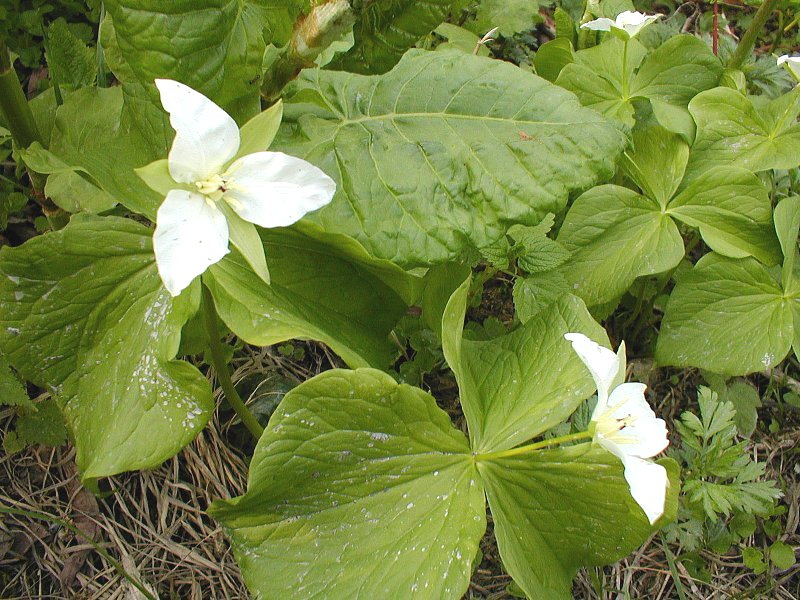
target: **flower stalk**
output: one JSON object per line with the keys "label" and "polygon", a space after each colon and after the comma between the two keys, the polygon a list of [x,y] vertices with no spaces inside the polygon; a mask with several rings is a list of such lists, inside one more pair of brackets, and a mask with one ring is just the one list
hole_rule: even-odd
{"label": "flower stalk", "polygon": [[236,390],[224,359],[221,344],[219,340],[219,332],[217,316],[212,295],[207,287],[202,285],[202,301],[205,324],[211,360],[211,364],[227,402],[240,418],[242,422],[257,441],[261,438],[264,430],[254,415],[247,407]]}
{"label": "flower stalk", "polygon": [[769,17],[777,5],[778,0],[764,0],[755,15],[750,25],[742,37],[736,49],[727,65],[729,69],[740,69],[753,50],[758,37],[760,36]]}
{"label": "flower stalk", "polygon": [[509,449],[507,450],[474,455],[475,460],[490,460],[504,458],[526,454],[539,450],[567,443],[584,440],[591,439],[593,435],[591,431],[583,431],[544,440],[534,443]]}

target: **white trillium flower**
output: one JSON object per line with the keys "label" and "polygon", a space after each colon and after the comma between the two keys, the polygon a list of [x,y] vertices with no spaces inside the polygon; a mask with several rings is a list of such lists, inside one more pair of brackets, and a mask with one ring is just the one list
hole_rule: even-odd
{"label": "white trillium flower", "polygon": [[328,204],[335,193],[335,182],[320,169],[301,159],[278,152],[261,151],[236,158],[240,143],[240,131],[234,120],[222,109],[203,95],[187,86],[173,80],[157,79],[156,83],[164,109],[169,113],[171,125],[176,132],[168,158],[168,172],[176,183],[158,209],[153,243],[158,270],[165,286],[175,297],[211,265],[222,259],[229,251],[229,219],[236,218],[266,228],[288,226],[301,219],[305,214]]}
{"label": "white trillium flower", "polygon": [[624,11],[613,20],[605,17],[596,19],[588,22],[581,25],[582,28],[599,31],[606,31],[619,32],[621,38],[626,40],[635,37],[645,27],[660,18],[662,14],[648,15],[635,11]]}
{"label": "white trillium flower", "polygon": [[597,386],[598,402],[592,415],[593,441],[619,458],[624,466],[624,475],[633,498],[641,507],[652,525],[663,514],[668,480],[665,468],[649,459],[663,451],[669,443],[665,421],[657,418],[644,397],[645,385],[640,383],[623,383],[625,374],[624,343],[620,345],[618,355],[594,342],[584,335],[577,333],[567,333],[565,337],[589,370]]}
{"label": "white trillium flower", "polygon": [[784,64],[796,81],[800,81],[800,56],[796,56],[782,55],[777,60],[777,64],[780,65]]}

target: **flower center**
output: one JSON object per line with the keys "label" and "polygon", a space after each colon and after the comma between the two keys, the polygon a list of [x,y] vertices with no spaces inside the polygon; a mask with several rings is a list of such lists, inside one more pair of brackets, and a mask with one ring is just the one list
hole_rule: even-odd
{"label": "flower center", "polygon": [[206,196],[211,200],[215,202],[219,200],[228,189],[228,181],[218,174],[214,174],[205,180],[195,182],[195,185],[200,193]]}

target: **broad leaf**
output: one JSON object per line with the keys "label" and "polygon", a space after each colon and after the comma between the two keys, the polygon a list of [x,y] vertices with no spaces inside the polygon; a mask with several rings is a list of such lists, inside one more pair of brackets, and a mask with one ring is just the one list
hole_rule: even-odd
{"label": "broad leaf", "polygon": [[255,595],[267,598],[302,597],[361,598],[366,599],[396,597],[441,599],[459,597],[466,591],[478,545],[485,529],[485,498],[466,440],[428,393],[395,382],[387,374],[362,368],[355,371],[327,371],[291,391],[282,401],[256,448],[250,467],[247,494],[229,501],[216,501],[209,512],[227,526],[246,584]]}
{"label": "broad leaf", "polygon": [[751,258],[731,259],[713,253],[703,257],[693,268],[679,279],[667,305],[656,350],[656,359],[660,364],[684,367],[693,366],[728,375],[742,375],[766,369],[780,362],[787,355],[794,337],[793,312],[798,313],[796,299],[785,296],[780,284],[762,264]]}
{"label": "broad leaf", "polygon": [[[646,50],[636,39],[630,40],[625,50],[625,43],[614,37],[597,46],[576,53],[576,62],[565,66],[556,83],[576,93],[585,106],[589,106],[605,115],[632,126],[634,122],[632,101],[637,98],[646,98],[657,103],[684,108],[696,94],[717,85],[722,72],[722,66],[719,60],[700,39],[689,35],[678,35],[671,38],[645,57]],[[669,109],[659,106],[659,113],[670,113]]]}
{"label": "broad leaf", "polygon": [[689,109],[697,124],[697,137],[693,147],[687,172],[692,176],[722,166],[735,166],[755,172],[770,169],[789,169],[800,165],[800,125],[795,123],[800,110],[800,88],[796,88],[759,109],[746,97],[733,89],[720,87],[704,92],[691,101]]}
{"label": "broad leaf", "polygon": [[782,273],[782,287],[787,290],[793,287],[794,269],[796,261],[798,242],[798,232],[800,228],[800,196],[783,199],[776,207],[774,213],[774,221],[777,234],[784,257]]}
{"label": "broad leaf", "polygon": [[[609,564],[621,558],[645,541],[653,530],[643,512],[630,495],[621,464],[613,455],[591,444],[582,445],[478,462],[494,520],[494,529],[504,566],[530,599],[571,599],[572,580],[580,566]],[[673,460],[663,460],[670,479],[665,514],[660,521],[665,523],[673,519],[677,508],[679,469]]]}
{"label": "broad leaf", "polygon": [[352,3],[359,17],[353,28],[355,43],[348,52],[333,60],[328,67],[345,71],[368,74],[386,72],[398,62],[405,51],[414,46],[422,37],[427,35],[446,19],[451,9],[458,9],[464,0],[395,0],[379,2],[361,0]]}
{"label": "broad leaf", "polygon": [[573,255],[561,269],[577,294],[590,305],[597,305],[617,300],[638,277],[661,273],[677,266],[684,255],[683,241],[677,227],[671,218],[662,212],[657,203],[628,189],[613,185],[605,185],[590,190],[577,199],[570,210],[559,233],[559,240]]}
{"label": "broad leaf", "polygon": [[354,236],[374,255],[407,266],[430,265],[455,258],[465,246],[485,247],[501,237],[511,223],[536,224],[549,212],[558,213],[565,205],[570,192],[586,188],[612,171],[615,158],[626,142],[622,133],[591,110],[582,110],[573,96],[539,78],[503,62],[452,52],[411,51],[386,75],[369,77],[337,72],[308,72],[301,77],[296,94],[285,103],[285,123],[274,147],[315,163],[337,180],[338,186],[333,202],[312,216],[328,230]]}
{"label": "broad leaf", "polygon": [[461,405],[468,422],[472,447],[477,452],[504,450],[515,446],[538,435],[567,418],[594,389],[591,378],[563,336],[568,332],[581,332],[607,345],[607,337],[603,329],[592,319],[582,302],[573,296],[562,297],[510,334],[484,342],[461,340],[468,285],[466,281],[452,296],[445,311],[443,348],[446,360],[455,373],[459,385]]}
{"label": "broad leaf", "polygon": [[683,178],[689,155],[689,145],[678,135],[658,126],[636,128],[633,134],[633,148],[624,153],[621,165],[626,175],[638,185],[648,197],[656,201],[660,207],[665,208],[677,190]]}
{"label": "broad leaf", "polygon": [[[309,338],[325,342],[352,367],[372,366],[380,368],[388,367],[392,350],[388,335],[406,309],[406,304],[398,294],[370,270],[387,266],[364,255],[359,259],[296,229],[274,229],[262,232],[272,283],[268,286],[236,252],[210,268],[204,280],[212,291],[219,314],[231,330],[244,340],[257,345],[269,345],[292,338]],[[408,277],[396,268],[396,278]]]}
{"label": "broad leaf", "polygon": [[146,89],[149,99],[157,105],[158,99],[153,83],[154,78],[163,77],[178,80],[211,98],[241,123],[260,111],[259,88],[262,62],[266,46],[263,31],[274,24],[282,39],[286,34],[286,20],[295,18],[304,3],[296,0],[287,3],[228,0],[177,0],[167,4],[145,0],[111,0],[104,3],[112,22],[105,23],[106,46],[115,46],[116,52],[108,57],[109,65],[123,84],[126,94],[139,94],[142,88]]}
{"label": "broad leaf", "polygon": [[[83,88],[67,95],[63,104],[57,110],[47,150],[29,151],[23,155],[33,170],[44,173],[54,173],[61,177],[72,177],[71,181],[60,181],[50,187],[60,205],[92,211],[107,210],[112,199],[122,203],[130,209],[154,218],[158,206],[163,198],[151,189],[135,174],[134,169],[151,161],[149,151],[138,136],[122,123],[123,95],[119,87],[109,88]],[[81,195],[86,192],[85,185],[77,183],[78,172],[88,175],[90,180],[86,185],[96,184],[106,194],[93,196],[90,203]],[[56,193],[52,186],[58,185]]]}
{"label": "broad leaf", "polygon": [[535,25],[539,10],[539,4],[537,0],[481,0],[477,9],[475,22],[469,25],[478,35],[482,36],[495,27],[499,27],[499,31],[503,36],[508,37],[531,28]]}
{"label": "broad leaf", "polygon": [[83,480],[154,466],[178,452],[203,428],[213,406],[209,382],[190,364],[173,360],[178,349],[181,328],[196,310],[199,300],[197,285],[174,300],[162,286],[153,258],[149,229],[127,219],[76,216],[64,230],[32,239],[23,246],[0,250],[0,342],[7,356],[25,378],[54,390],[71,429],[78,454],[77,461]]}
{"label": "broad leaf", "polygon": [[691,226],[699,228],[704,241],[716,252],[735,258],[741,258],[750,255],[769,265],[777,263],[780,257],[780,249],[772,224],[772,211],[769,196],[761,181],[749,171],[733,167],[720,166],[693,179],[669,204],[667,213]]}

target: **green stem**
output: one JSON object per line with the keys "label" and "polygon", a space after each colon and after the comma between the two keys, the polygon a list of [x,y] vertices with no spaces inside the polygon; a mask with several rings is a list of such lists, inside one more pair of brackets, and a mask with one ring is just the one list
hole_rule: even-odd
{"label": "green stem", "polygon": [[727,66],[731,69],[740,69],[753,50],[756,42],[762,31],[769,17],[777,5],[778,0],[763,0],[750,25],[741,39]]}
{"label": "green stem", "polygon": [[570,442],[581,440],[590,439],[593,435],[588,431],[584,431],[545,440],[531,444],[514,448],[507,450],[474,455],[475,460],[489,460],[503,458],[525,454],[538,450]]}
{"label": "green stem", "polygon": [[143,584],[127,573],[120,563],[115,560],[103,547],[98,544],[77,527],[71,523],[48,514],[37,511],[33,511],[11,508],[0,504],[0,514],[11,514],[30,518],[34,518],[57,524],[69,530],[75,535],[87,541],[111,566],[146,598],[149,600],[156,600],[156,598]]}
{"label": "green stem", "polygon": [[245,405],[234,386],[229,373],[226,362],[223,357],[222,346],[219,339],[219,328],[213,298],[208,288],[202,286],[204,319],[207,334],[212,366],[228,403],[232,407],[246,427],[257,441],[261,438],[264,430],[253,414]]}
{"label": "green stem", "polygon": [[622,65],[622,91],[623,101],[627,101],[628,97],[628,92],[629,84],[628,80],[627,63],[628,48],[629,40],[625,40],[624,43]]}
{"label": "green stem", "polygon": [[41,142],[41,137],[21,85],[11,62],[8,49],[4,40],[0,39],[0,108],[14,140],[20,148],[26,148],[36,141]]}

